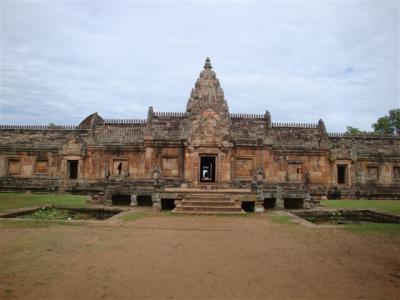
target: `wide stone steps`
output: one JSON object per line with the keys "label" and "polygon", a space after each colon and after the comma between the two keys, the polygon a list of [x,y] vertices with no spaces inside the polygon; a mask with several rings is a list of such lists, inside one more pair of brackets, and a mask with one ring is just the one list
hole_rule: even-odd
{"label": "wide stone steps", "polygon": [[179,206],[175,208],[173,212],[176,213],[183,213],[188,212],[193,213],[202,212],[215,213],[234,212],[241,213],[242,211],[241,207],[216,207],[218,206],[213,207],[195,206]]}
{"label": "wide stone steps", "polygon": [[189,194],[185,196],[181,203],[176,206],[172,213],[181,214],[246,214],[239,205],[236,205],[235,201],[231,200],[229,196],[223,195],[217,195],[209,193],[197,193],[195,194]]}
{"label": "wide stone steps", "polygon": [[184,200],[181,202],[181,206],[201,206],[205,207],[210,206],[215,206],[226,207],[227,205],[230,206],[229,204],[231,204],[235,205],[235,202],[231,200],[226,201],[222,201],[216,200],[217,201],[201,200]]}

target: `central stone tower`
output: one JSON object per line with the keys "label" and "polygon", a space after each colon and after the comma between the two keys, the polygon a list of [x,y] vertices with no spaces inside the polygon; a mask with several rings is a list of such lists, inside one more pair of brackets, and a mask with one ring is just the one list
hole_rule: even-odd
{"label": "central stone tower", "polygon": [[204,70],[201,71],[199,77],[196,81],[194,89],[192,89],[186,108],[187,115],[188,117],[182,129],[182,138],[187,140],[187,144],[195,146],[209,146],[220,147],[225,142],[229,142],[229,131],[231,124],[231,120],[229,116],[229,110],[227,102],[224,98],[224,93],[216,76],[216,73],[212,70],[212,66],[209,58],[207,56],[204,66]]}

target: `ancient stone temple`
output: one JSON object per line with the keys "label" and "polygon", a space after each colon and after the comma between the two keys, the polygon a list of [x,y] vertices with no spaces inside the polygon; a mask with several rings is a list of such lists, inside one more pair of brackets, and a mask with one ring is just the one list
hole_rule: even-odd
{"label": "ancient stone temple", "polygon": [[231,113],[222,89],[208,58],[192,90],[184,112],[157,112],[150,106],[146,119],[106,119],[95,113],[87,117],[78,126],[30,126],[0,125],[0,190],[63,191],[92,194],[94,202],[121,205],[149,205],[178,212],[212,212],[243,213],[242,208],[247,211],[262,211],[269,208],[290,208],[309,207],[323,197],[334,198],[400,198],[400,136],[328,134],[322,119],[314,124],[286,123],[273,123],[269,111],[259,115]]}

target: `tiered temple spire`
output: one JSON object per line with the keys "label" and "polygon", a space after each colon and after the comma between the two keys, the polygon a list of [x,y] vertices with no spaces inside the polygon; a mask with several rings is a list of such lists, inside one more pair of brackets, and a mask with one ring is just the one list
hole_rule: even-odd
{"label": "tiered temple spire", "polygon": [[205,69],[212,69],[212,65],[211,64],[210,59],[208,56],[205,61],[204,68]]}
{"label": "tiered temple spire", "polygon": [[217,78],[215,73],[212,69],[211,61],[209,57],[207,57],[204,66],[204,70],[200,72],[199,78],[197,80],[195,84],[195,88],[191,92],[190,97],[187,104],[187,112],[196,113],[194,114],[200,113],[206,109],[210,108],[220,113],[229,113],[228,105],[224,97],[224,93]]}

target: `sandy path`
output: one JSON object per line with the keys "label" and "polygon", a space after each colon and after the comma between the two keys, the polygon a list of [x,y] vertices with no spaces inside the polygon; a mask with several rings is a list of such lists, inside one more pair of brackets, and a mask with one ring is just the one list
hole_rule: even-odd
{"label": "sandy path", "polygon": [[14,258],[31,256],[29,272],[19,271],[3,276],[3,284],[13,291],[1,295],[7,299],[399,299],[400,283],[399,240],[381,236],[360,236],[338,229],[312,229],[297,225],[271,223],[265,216],[243,217],[164,217],[147,218],[128,223],[103,224],[86,226],[56,226],[34,229],[6,229],[0,231],[0,240],[6,242],[9,246],[0,245],[0,254],[7,254],[15,237],[29,241],[35,252],[26,249],[16,253]]}

